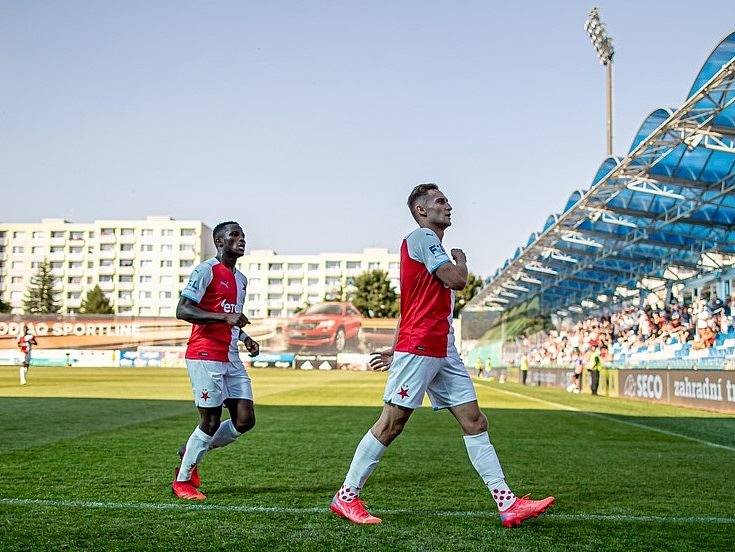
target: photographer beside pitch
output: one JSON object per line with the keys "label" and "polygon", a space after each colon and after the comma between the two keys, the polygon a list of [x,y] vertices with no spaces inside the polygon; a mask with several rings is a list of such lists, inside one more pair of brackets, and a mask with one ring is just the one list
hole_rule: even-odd
{"label": "photographer beside pitch", "polygon": [[525,519],[538,516],[554,503],[554,496],[539,500],[516,497],[507,484],[498,458],[487,432],[487,419],[479,407],[473,383],[455,347],[452,320],[454,292],[466,287],[468,274],[465,253],[459,249],[451,249],[452,262],[441,245],[445,230],[451,225],[451,206],[436,184],[422,184],[414,188],[408,199],[408,206],[419,227],[404,239],[401,248],[400,276],[401,312],[393,348],[374,355],[369,364],[375,370],[390,370],[383,398],[385,404],[379,418],[359,443],[344,482],[333,498],[330,508],[335,514],[358,524],[378,524],[382,521],[368,512],[359,496],[361,490],[390,444],[402,431],[414,410],[422,404],[424,394],[428,393],[434,410],[447,408],[462,426],[465,445],[471,462],[489,490],[498,508],[503,525],[509,527],[520,525]]}
{"label": "photographer beside pitch", "polygon": [[[208,450],[228,445],[255,426],[255,419],[251,381],[239,357],[238,341],[242,341],[252,357],[259,353],[259,344],[240,329],[250,322],[242,312],[248,279],[234,267],[237,260],[245,253],[245,234],[238,223],[229,221],[218,224],[213,231],[213,238],[217,251],[216,257],[203,262],[195,268],[180,298],[176,313],[177,318],[192,323],[193,327],[185,355],[186,363],[201,421],[179,452],[182,461],[172,485],[173,493],[180,498],[190,500],[203,500],[207,497],[197,489],[202,483],[197,468]],[[231,418],[221,423],[223,403],[229,411]]]}

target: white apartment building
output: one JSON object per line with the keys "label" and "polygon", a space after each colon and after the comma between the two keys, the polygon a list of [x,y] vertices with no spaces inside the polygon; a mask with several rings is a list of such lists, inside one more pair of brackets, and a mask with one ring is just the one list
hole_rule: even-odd
{"label": "white apartment building", "polygon": [[356,275],[369,270],[380,269],[388,272],[392,285],[398,291],[399,265],[399,254],[390,252],[386,249],[364,249],[362,253],[326,253],[307,255],[280,255],[271,250],[251,250],[238,263],[238,268],[248,277],[248,286],[245,307],[245,312],[248,317],[280,317],[293,315],[296,310],[308,303],[313,304],[322,301],[327,293],[340,289],[348,289]]}
{"label": "white apartment building", "polygon": [[21,313],[26,290],[39,264],[46,258],[50,261],[53,273],[57,278],[57,289],[62,313],[77,313],[86,292],[98,284],[112,302],[117,315],[146,316],[173,316],[180,292],[194,267],[202,261],[216,254],[210,228],[200,221],[179,220],[164,216],[135,220],[98,220],[91,223],[74,223],[61,219],[43,219],[38,223],[0,223],[0,296],[13,307],[13,313]]}

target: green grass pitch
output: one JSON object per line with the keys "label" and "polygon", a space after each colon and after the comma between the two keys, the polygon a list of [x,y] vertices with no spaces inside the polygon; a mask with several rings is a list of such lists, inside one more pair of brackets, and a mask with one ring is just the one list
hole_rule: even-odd
{"label": "green grass pitch", "polygon": [[326,507],[342,481],[357,443],[379,413],[385,374],[253,370],[257,420],[256,428],[231,446],[209,453],[201,469],[207,501],[201,506],[176,501],[169,489],[178,448],[197,423],[185,369],[97,369],[31,368],[29,387],[17,386],[17,368],[1,367],[0,380],[0,550],[450,550],[622,550],[735,550],[735,416],[570,394],[563,391],[477,382],[479,400],[490,421],[490,432],[510,484],[517,494],[555,495],[558,503],[549,513],[516,529],[502,529],[490,496],[468,460],[458,427],[449,413],[423,408],[415,413],[403,435],[390,448],[362,494],[371,510],[384,519],[382,526],[356,527],[329,514]]}

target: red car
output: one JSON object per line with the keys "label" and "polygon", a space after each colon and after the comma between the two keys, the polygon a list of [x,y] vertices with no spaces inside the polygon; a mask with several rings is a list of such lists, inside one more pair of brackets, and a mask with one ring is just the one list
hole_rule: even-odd
{"label": "red car", "polygon": [[286,342],[289,347],[299,348],[306,347],[330,347],[339,352],[343,351],[348,341],[356,338],[360,329],[363,317],[357,308],[349,302],[326,302],[313,305],[304,311],[289,319],[285,329]]}

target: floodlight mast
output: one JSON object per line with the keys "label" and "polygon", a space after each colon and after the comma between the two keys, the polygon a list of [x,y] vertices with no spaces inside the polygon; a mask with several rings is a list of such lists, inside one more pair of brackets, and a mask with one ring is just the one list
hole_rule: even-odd
{"label": "floodlight mast", "polygon": [[607,143],[607,155],[612,156],[613,149],[612,102],[612,70],[614,51],[612,40],[600,18],[598,8],[594,7],[590,12],[587,20],[585,23],[585,28],[596,50],[599,59],[602,65],[606,67],[606,121]]}

